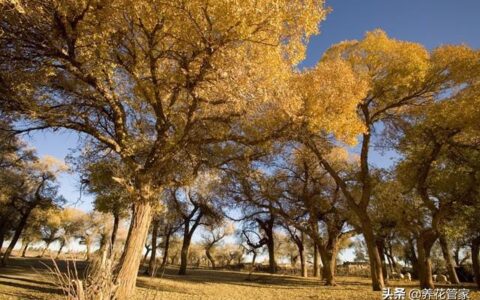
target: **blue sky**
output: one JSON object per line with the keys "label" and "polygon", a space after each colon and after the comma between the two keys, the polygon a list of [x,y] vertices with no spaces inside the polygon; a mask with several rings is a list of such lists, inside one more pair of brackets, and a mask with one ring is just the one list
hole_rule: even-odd
{"label": "blue sky", "polygon": [[[307,52],[307,58],[300,66],[305,67],[313,66],[329,46],[344,40],[361,39],[365,32],[378,28],[385,30],[389,36],[399,39],[418,42],[431,49],[443,44],[455,44],[464,43],[475,48],[480,48],[480,19],[478,15],[480,11],[480,0],[395,0],[331,0],[326,2],[333,10],[321,25],[321,34],[311,39]],[[77,145],[78,137],[73,133],[64,131],[55,133],[47,132],[37,132],[25,138],[32,146],[36,148],[40,156],[49,155],[62,159]],[[61,192],[70,203],[75,203],[79,199],[78,178],[75,174],[65,174],[60,177]],[[383,156],[378,153],[372,153],[371,159],[372,163],[382,166],[388,166],[392,159],[392,154],[387,154]],[[80,208],[91,209],[90,197],[83,195],[82,202],[77,204]]]}

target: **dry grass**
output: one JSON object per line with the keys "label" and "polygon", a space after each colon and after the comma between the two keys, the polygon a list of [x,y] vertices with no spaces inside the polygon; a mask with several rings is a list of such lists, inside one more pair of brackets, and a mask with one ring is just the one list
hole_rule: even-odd
{"label": "dry grass", "polygon": [[[381,299],[381,293],[370,291],[370,283],[367,278],[345,277],[338,277],[338,286],[332,287],[322,286],[317,279],[309,278],[305,279],[291,276],[260,274],[254,273],[250,281],[246,273],[227,271],[189,270],[189,274],[185,276],[178,276],[175,269],[168,269],[162,278],[152,278],[141,276],[137,283],[138,290],[137,299],[141,300],[162,299],[168,300],[185,299],[194,299],[237,300],[244,299],[265,300],[272,299],[276,300],[291,299],[358,299],[362,300]],[[47,274],[47,270],[43,264],[49,264],[49,260],[13,258],[11,267],[0,269],[0,299],[46,299],[50,300],[63,299],[62,292],[52,282],[53,278]],[[416,286],[417,282],[393,282],[392,286],[411,288]],[[470,299],[480,299],[480,292],[472,291]],[[65,263],[60,261],[60,268]],[[82,264],[78,263],[79,268],[82,268]]]}

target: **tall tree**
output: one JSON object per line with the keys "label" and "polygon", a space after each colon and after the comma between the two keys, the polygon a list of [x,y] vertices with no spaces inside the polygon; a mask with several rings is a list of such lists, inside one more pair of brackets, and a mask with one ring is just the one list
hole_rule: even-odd
{"label": "tall tree", "polygon": [[[253,130],[238,130],[241,116],[247,128],[257,118],[262,107],[273,107],[265,104],[279,93],[292,66],[303,58],[309,36],[318,32],[318,24],[326,15],[322,0],[295,1],[285,0],[278,2],[250,0],[236,3],[203,0],[147,1],[118,0],[107,2],[102,1],[16,0],[16,9],[3,9],[6,4],[2,3],[2,21],[0,25],[0,80],[2,84],[1,107],[24,117],[32,121],[21,131],[48,128],[64,128],[82,133],[90,141],[89,145],[100,150],[108,149],[116,153],[127,169],[121,181],[130,187],[133,209],[131,226],[116,278],[119,283],[118,297],[129,298],[134,292],[141,251],[150,225],[152,196],[166,183],[182,161],[196,158],[200,161],[211,157],[200,150],[225,141],[245,141],[245,135]],[[275,124],[275,119],[263,126]]]}
{"label": "tall tree", "polygon": [[[384,287],[381,257],[376,245],[376,238],[371,218],[368,211],[373,189],[371,166],[369,156],[376,140],[383,134],[402,125],[412,110],[424,104],[443,98],[445,94],[468,85],[471,78],[478,68],[478,59],[473,51],[463,46],[456,47],[446,46],[435,50],[430,53],[420,44],[391,39],[382,31],[377,30],[366,34],[365,38],[359,41],[348,41],[335,45],[328,50],[316,68],[299,76],[299,89],[300,103],[305,103],[305,118],[299,120],[295,130],[297,140],[308,147],[337,183],[351,209],[357,215],[367,246],[372,276],[372,286],[374,290],[380,290]],[[337,145],[339,140],[355,142],[360,131],[360,167],[358,172],[359,192],[356,192],[356,185],[352,187],[342,172],[334,167],[325,155],[332,144]],[[337,136],[326,135],[317,128],[324,122],[330,122],[330,128],[338,127],[337,131],[332,130]],[[345,110],[341,117],[335,118],[334,114],[330,114],[333,119],[323,117],[323,110],[337,112]],[[344,76],[332,76],[339,71],[342,65]],[[324,82],[331,82],[330,89],[324,89]],[[356,108],[356,113],[350,114],[352,105]],[[347,64],[350,68],[344,68],[341,63]],[[340,106],[337,99],[342,99]]]}
{"label": "tall tree", "polygon": [[[480,128],[477,121],[480,116],[476,108],[480,97],[480,81],[478,75],[466,74],[457,74],[459,81],[466,85],[457,90],[452,90],[442,100],[431,105],[428,110],[420,113],[414,120],[412,126],[408,127],[400,145],[399,149],[404,156],[398,168],[399,177],[406,187],[414,191],[421,202],[422,211],[425,215],[418,218],[422,226],[417,238],[417,245],[421,286],[430,288],[434,286],[431,276],[431,250],[434,244],[441,236],[444,228],[448,221],[455,216],[454,212],[464,210],[466,206],[475,205],[478,193],[478,176],[479,168],[477,160],[478,156],[478,136],[480,136]],[[480,53],[460,47],[444,51],[443,55],[451,54],[455,50],[454,54],[462,53],[468,58],[477,57],[477,65],[473,64],[474,68],[479,66],[478,59]],[[456,64],[464,64],[467,60],[460,56]],[[450,265],[450,272],[455,272]]]}
{"label": "tall tree", "polygon": [[13,171],[11,180],[9,186],[16,191],[10,195],[12,205],[19,214],[19,220],[15,227],[15,231],[8,247],[3,255],[1,264],[5,266],[7,264],[9,257],[27,224],[32,212],[39,207],[45,209],[53,207],[65,201],[62,197],[58,195],[58,186],[55,181],[58,174],[64,170],[64,165],[60,162],[52,157],[46,157],[25,165],[21,169]]}

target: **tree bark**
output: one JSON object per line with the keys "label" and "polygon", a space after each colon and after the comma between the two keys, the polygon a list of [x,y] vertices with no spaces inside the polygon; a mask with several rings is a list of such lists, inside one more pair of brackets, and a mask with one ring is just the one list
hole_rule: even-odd
{"label": "tree bark", "polygon": [[31,242],[25,242],[25,244],[22,251],[22,257],[26,257],[27,250],[30,243]]}
{"label": "tree bark", "polygon": [[277,272],[276,262],[275,257],[275,248],[274,244],[273,233],[271,233],[268,235],[268,240],[267,244],[269,259],[269,273],[274,274]]}
{"label": "tree bark", "polygon": [[166,265],[168,259],[168,255],[170,242],[170,238],[172,233],[172,229],[170,228],[169,228],[166,235],[165,240],[164,250],[163,255],[161,267],[163,269]]}
{"label": "tree bark", "polygon": [[[301,276],[306,278],[307,276],[308,278],[307,266],[306,266],[304,250],[303,245],[301,246],[303,247],[299,247],[299,253],[301,268]],[[303,233],[302,234],[303,236]]]}
{"label": "tree bark", "polygon": [[91,255],[91,246],[90,242],[87,242],[86,245],[86,256],[85,260],[88,261],[90,261]]}
{"label": "tree bark", "polygon": [[189,247],[190,245],[191,239],[189,235],[185,236],[184,236],[183,242],[182,244],[181,255],[180,260],[181,258],[179,273],[177,274],[182,275],[186,275],[187,266],[188,258]]}
{"label": "tree bark", "polygon": [[11,254],[27,223],[28,218],[30,214],[31,210],[29,210],[24,214],[23,214],[17,227],[10,243],[3,256],[1,263],[2,266],[6,266],[8,262],[8,260]]}
{"label": "tree bark", "polygon": [[447,270],[451,284],[459,284],[460,282],[456,273],[453,258],[450,251],[448,241],[444,235],[439,235],[439,240],[441,247],[444,259],[446,263]]}
{"label": "tree bark", "polygon": [[318,258],[319,258],[317,245],[314,242],[313,264],[313,277],[318,277],[320,276],[319,271],[319,262]]}
{"label": "tree bark", "polygon": [[336,252],[335,245],[331,245],[323,246],[318,246],[323,265],[322,272],[322,276],[325,281],[325,285],[330,286],[335,286],[336,284],[335,280],[336,258]]}
{"label": "tree bark", "polygon": [[124,250],[119,263],[120,267],[117,274],[116,279],[119,285],[117,290],[116,295],[119,300],[127,299],[131,299],[134,295],[137,276],[141,260],[141,253],[147,236],[152,214],[151,209],[151,204],[147,201],[140,201],[134,205],[134,209],[130,226]]}
{"label": "tree bark", "polygon": [[61,242],[60,245],[60,247],[57,253],[57,258],[59,257],[65,245],[65,242]]}
{"label": "tree bark", "polygon": [[434,285],[432,275],[431,250],[437,238],[435,234],[430,231],[426,231],[421,234],[417,239],[418,263],[419,271],[420,287],[423,289],[434,289]]}
{"label": "tree bark", "polygon": [[371,271],[372,283],[372,287],[374,291],[381,291],[384,286],[382,263],[381,258],[376,245],[375,236],[369,219],[365,212],[364,218],[361,219],[363,234],[366,243],[369,259]]}
{"label": "tree bark", "polygon": [[380,255],[382,266],[382,271],[383,279],[385,284],[388,284],[389,277],[388,275],[387,264],[385,260],[385,243],[383,239],[379,238],[377,238],[376,245],[377,243],[377,248]]}
{"label": "tree bark", "polygon": [[214,269],[216,268],[215,261],[213,257],[210,252],[211,247],[207,247],[205,251],[207,257],[211,264],[213,270]]}
{"label": "tree bark", "polygon": [[479,288],[480,290],[480,263],[479,259],[480,247],[480,237],[476,237],[478,238],[473,239],[471,243],[471,247],[472,265],[474,276],[475,283],[477,284],[477,288]]}
{"label": "tree bark", "polygon": [[114,219],[112,231],[111,237],[111,241],[109,255],[112,255],[114,248],[117,235],[119,226],[120,218],[118,213],[114,213],[113,215]]}
{"label": "tree bark", "polygon": [[156,271],[156,260],[157,244],[157,240],[159,225],[159,220],[154,220],[153,224],[152,233],[152,237],[151,254],[148,268],[147,273],[150,276],[154,276],[154,275]]}

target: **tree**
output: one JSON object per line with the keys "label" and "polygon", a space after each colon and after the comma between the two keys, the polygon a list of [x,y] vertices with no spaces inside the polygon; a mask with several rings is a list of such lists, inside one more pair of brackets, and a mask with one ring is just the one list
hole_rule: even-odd
{"label": "tree", "polygon": [[[102,241],[102,236],[104,237],[108,236],[111,232],[111,227],[109,223],[105,221],[105,215],[101,213],[93,211],[89,213],[85,213],[81,216],[80,225],[76,237],[78,238],[81,245],[85,245],[86,249],[86,253],[85,260],[90,261],[93,248],[94,244]],[[105,246],[109,244],[108,241],[103,241],[103,245],[100,245],[100,250],[104,250]]]}
{"label": "tree", "polygon": [[127,171],[122,179],[130,187],[134,206],[130,231],[120,263],[117,279],[120,284],[118,295],[128,299],[133,293],[144,240],[147,235],[151,215],[150,198],[166,183],[182,161],[195,157],[191,154],[196,151],[200,160],[208,158],[199,149],[227,140],[238,141],[244,140],[237,126],[229,126],[241,116],[249,125],[259,110],[279,88],[291,66],[303,58],[308,37],[318,32],[318,24],[326,14],[322,0],[299,2],[284,0],[273,5],[270,1],[246,1],[232,5],[228,3],[202,0],[190,1],[136,1],[118,0],[113,2],[40,0],[30,1],[17,0],[16,9],[2,11],[0,54],[3,58],[0,66],[3,89],[0,105],[33,121],[25,130],[48,128],[64,128],[82,133],[91,140],[92,146],[113,151],[119,156]]}
{"label": "tree", "polygon": [[273,274],[277,269],[275,255],[275,246],[274,229],[276,225],[277,217],[269,200],[269,195],[265,192],[264,179],[262,171],[253,167],[251,161],[245,160],[246,161],[237,162],[231,166],[224,169],[222,189],[220,193],[226,196],[224,200],[231,201],[230,206],[240,206],[243,215],[239,218],[228,217],[234,220],[243,222],[243,236],[248,246],[246,251],[255,255],[256,251],[266,245],[268,253],[269,272]]}
{"label": "tree", "polygon": [[86,184],[89,192],[95,195],[94,206],[95,210],[102,213],[108,213],[112,214],[113,218],[112,230],[109,245],[110,243],[109,255],[112,255],[121,219],[127,217],[128,213],[129,205],[131,202],[130,195],[123,185],[119,184],[114,178],[119,178],[122,171],[120,162],[113,157],[109,157],[95,162],[88,163],[81,169],[84,176],[83,183]]}
{"label": "tree", "polygon": [[[305,245],[304,237],[304,233],[300,231],[295,228],[292,228],[288,225],[284,225],[284,227],[287,231],[291,239],[291,240],[296,246],[298,250],[298,256],[300,259],[301,276],[304,277],[308,277],[308,272],[306,264]],[[294,259],[291,259],[292,266],[295,266],[296,264]]]}
{"label": "tree", "polygon": [[[433,281],[431,277],[431,250],[434,244],[441,236],[445,226],[454,215],[451,211],[462,211],[466,206],[475,204],[475,198],[478,193],[478,165],[476,161],[478,154],[478,144],[476,140],[479,134],[478,119],[479,115],[474,108],[478,103],[478,80],[473,77],[468,78],[474,82],[459,91],[452,91],[447,98],[431,105],[426,114],[421,114],[406,131],[399,148],[404,156],[398,168],[400,178],[408,188],[414,191],[420,200],[424,215],[419,217],[422,226],[417,238],[417,245],[421,287],[433,287]],[[456,50],[467,55],[475,55],[470,50],[461,48]],[[450,273],[454,273],[451,258],[446,257]]]}
{"label": "tree", "polygon": [[183,240],[181,252],[179,275],[185,275],[186,273],[189,249],[192,237],[195,231],[202,222],[206,223],[219,221],[220,217],[219,213],[212,198],[212,192],[217,182],[214,173],[204,173],[196,177],[190,186],[176,187],[167,192],[167,196],[171,202],[170,206],[172,207],[183,221]]}
{"label": "tree", "polygon": [[1,264],[5,266],[7,264],[9,257],[27,224],[29,218],[33,210],[39,208],[44,209],[55,206],[65,200],[58,194],[58,186],[55,184],[56,176],[65,169],[64,165],[57,160],[51,157],[46,157],[42,159],[23,166],[20,170],[16,170],[12,172],[13,177],[14,181],[9,182],[9,186],[15,190],[11,196],[11,204],[18,212],[20,217],[13,236],[9,245],[3,256]]}
{"label": "tree", "polygon": [[40,233],[42,212],[37,210],[33,212],[28,221],[26,228],[23,230],[21,240],[23,249],[21,256],[26,258],[28,248],[32,243],[36,243],[41,241],[41,235]]}
{"label": "tree", "polygon": [[85,213],[81,210],[69,207],[65,207],[59,212],[60,216],[61,229],[57,240],[61,244],[57,253],[57,258],[60,254],[66,245],[68,247],[70,240],[78,235],[81,229]]}
{"label": "tree", "polygon": [[202,244],[205,250],[206,257],[207,257],[211,264],[212,269],[216,268],[215,258],[214,260],[215,255],[214,253],[216,247],[221,246],[221,242],[224,237],[233,233],[233,224],[223,224],[220,222],[218,223],[213,223],[204,225],[206,233],[202,234],[202,240],[203,238]]}
{"label": "tree", "polygon": [[61,224],[61,217],[60,219],[61,212],[59,208],[51,208],[42,213],[42,221],[40,231],[42,239],[45,243],[45,247],[39,257],[43,257],[49,248],[52,243],[56,241],[60,238]]}
{"label": "tree", "polygon": [[[376,138],[400,127],[413,109],[437,99],[441,99],[447,92],[462,88],[462,84],[467,84],[474,73],[464,68],[475,65],[472,70],[476,70],[475,54],[469,48],[446,46],[429,53],[422,45],[391,39],[383,32],[378,30],[367,34],[363,40],[342,42],[328,49],[318,66],[308,73],[299,75],[300,103],[306,103],[305,118],[301,119],[295,129],[296,139],[312,151],[318,160],[337,183],[351,209],[358,218],[367,247],[371,269],[373,290],[381,290],[384,285],[383,281],[381,257],[376,246],[376,239],[371,219],[368,213],[373,187],[369,154]],[[342,172],[334,167],[325,155],[332,145],[337,145],[339,141],[355,142],[360,131],[360,166],[357,175],[359,186],[359,193],[356,185],[352,188]],[[336,136],[326,135],[317,127],[324,122],[331,122],[330,127]],[[324,110],[338,112],[343,112],[338,115],[330,114],[332,119],[323,117]],[[329,82],[330,89],[323,89],[324,85],[311,82]],[[342,67],[342,76],[332,76]],[[340,106],[337,99],[342,99]],[[351,110],[352,105],[356,113]]]}
{"label": "tree", "polygon": [[12,120],[1,112],[0,113],[0,202],[0,253],[6,237],[9,232],[14,229],[14,225],[19,222],[19,214],[14,204],[18,202],[17,196],[21,190],[17,189],[25,177],[25,172],[21,172],[28,166],[34,163],[37,158],[34,151],[30,148],[18,138],[9,134],[8,131],[12,129],[11,124]]}

